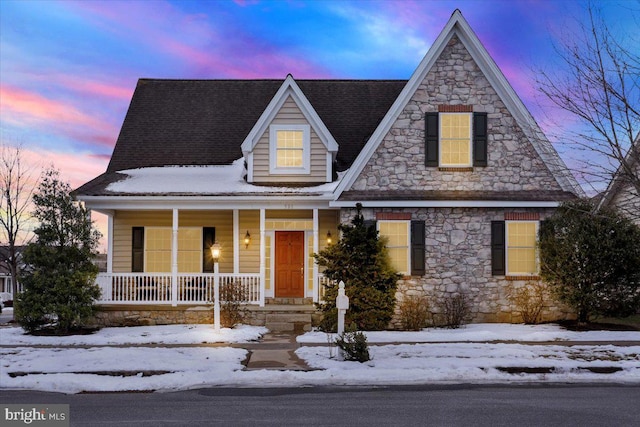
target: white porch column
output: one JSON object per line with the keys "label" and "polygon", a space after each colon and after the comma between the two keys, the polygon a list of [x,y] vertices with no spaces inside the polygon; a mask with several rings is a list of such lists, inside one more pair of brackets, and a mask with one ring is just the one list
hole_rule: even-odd
{"label": "white porch column", "polygon": [[239,210],[234,208],[233,213],[233,252],[234,256],[233,263],[234,273],[239,273],[240,259],[240,244],[239,229],[240,231],[239,224]]}
{"label": "white porch column", "polygon": [[266,270],[265,259],[266,255],[265,228],[266,216],[264,207],[260,211],[260,306],[265,306],[266,278]]}
{"label": "white porch column", "polygon": [[107,257],[107,273],[112,275],[113,271],[113,233],[114,223],[113,219],[114,213],[111,212],[107,214]]}
{"label": "white porch column", "polygon": [[[319,222],[318,209],[314,207],[313,212],[313,254],[318,253],[319,249]],[[313,285],[312,290],[313,294],[312,296],[314,302],[318,302],[318,265],[314,260],[312,273],[313,275]]]}
{"label": "white porch column", "polygon": [[172,286],[172,306],[177,306],[178,286],[178,232],[179,216],[178,209],[173,208],[172,236],[171,257],[172,262],[171,266],[172,278],[171,282]]}

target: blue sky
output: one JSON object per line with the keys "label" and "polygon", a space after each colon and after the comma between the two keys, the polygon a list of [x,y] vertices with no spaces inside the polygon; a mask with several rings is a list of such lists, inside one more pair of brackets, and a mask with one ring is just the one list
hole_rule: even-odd
{"label": "blue sky", "polygon": [[[537,102],[532,69],[558,66],[553,47],[563,32],[571,32],[585,16],[585,2],[569,0],[488,1],[296,1],[197,1],[183,0],[108,1],[2,0],[0,4],[0,136],[5,144],[23,144],[30,159],[45,165],[53,163],[75,187],[104,172],[138,78],[214,79],[227,78],[284,78],[289,72],[296,78],[408,79],[455,9],[459,8],[512,85],[545,130],[556,134],[562,129],[551,129],[546,117],[555,113]],[[638,31],[631,10],[640,11],[639,0],[597,1],[610,28],[624,35]],[[564,160],[571,164],[572,151],[558,144]]]}

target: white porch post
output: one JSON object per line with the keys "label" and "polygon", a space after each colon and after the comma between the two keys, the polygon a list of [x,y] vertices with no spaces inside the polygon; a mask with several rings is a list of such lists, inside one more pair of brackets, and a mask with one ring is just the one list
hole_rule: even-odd
{"label": "white porch post", "polygon": [[107,214],[108,225],[107,226],[107,273],[112,275],[113,271],[113,232],[114,224],[113,219],[114,213],[111,212]]}
{"label": "white porch post", "polygon": [[265,228],[266,216],[264,208],[261,208],[260,211],[260,305],[261,307],[265,305],[266,279],[266,270],[265,259],[266,255]]}
{"label": "white porch post", "polygon": [[[319,226],[318,209],[314,207],[313,212],[313,254],[318,253],[319,249]],[[313,265],[312,278],[313,276],[312,284],[313,282],[312,289],[313,294],[312,297],[314,302],[318,302],[318,266],[314,259]]]}
{"label": "white porch post", "polygon": [[178,232],[179,216],[178,209],[173,208],[173,212],[172,233],[172,241],[171,252],[172,266],[171,270],[172,274],[171,280],[172,290],[172,306],[177,306],[178,297]]}
{"label": "white porch post", "polygon": [[240,247],[239,234],[240,230],[239,225],[239,210],[234,208],[233,213],[233,265],[234,273],[239,273],[240,257]]}

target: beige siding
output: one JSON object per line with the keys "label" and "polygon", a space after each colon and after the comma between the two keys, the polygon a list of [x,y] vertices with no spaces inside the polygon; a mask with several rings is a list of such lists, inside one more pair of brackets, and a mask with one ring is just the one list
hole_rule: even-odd
{"label": "beige siding", "polygon": [[332,236],[333,243],[337,242],[339,238],[338,226],[339,222],[339,211],[335,210],[319,210],[319,250],[323,249],[327,246],[327,242],[326,237],[328,231],[330,231]]}
{"label": "beige siding", "polygon": [[[327,150],[313,128],[311,128],[310,137],[311,152],[310,163],[310,174],[292,175],[270,175],[269,168],[269,127],[263,134],[253,150],[253,182],[326,182],[326,175],[327,165],[326,156]],[[271,124],[308,124],[308,123],[302,112],[290,96],[285,102],[280,110],[276,115]]]}
{"label": "beige siding", "polygon": [[[132,227],[172,227],[172,211],[117,211],[114,216],[113,257],[113,272],[131,272],[131,253]],[[216,227],[216,239],[222,247],[222,253],[220,261],[220,272],[233,272],[233,218],[232,211],[179,211],[179,227]]]}
{"label": "beige siding", "polygon": [[311,220],[313,217],[313,210],[267,210],[265,214],[266,219],[298,219]]}
{"label": "beige siding", "polygon": [[[259,272],[260,264],[260,213],[257,209],[252,211],[239,211],[239,222],[240,254],[240,273],[254,273]],[[249,232],[251,237],[249,246],[245,249],[244,238],[247,231]]]}

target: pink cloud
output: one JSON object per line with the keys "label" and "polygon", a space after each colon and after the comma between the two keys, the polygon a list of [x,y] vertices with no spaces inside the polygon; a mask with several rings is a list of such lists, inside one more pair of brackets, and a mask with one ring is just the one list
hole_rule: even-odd
{"label": "pink cloud", "polygon": [[[87,2],[73,3],[71,7],[92,19],[100,26],[119,35],[144,43],[161,52],[179,59],[189,69],[197,73],[196,77],[219,78],[223,77],[240,78],[259,78],[274,77],[283,78],[288,73],[307,78],[319,76],[327,77],[329,72],[316,64],[291,56],[244,33],[241,28],[232,27],[231,21],[221,19],[217,22],[210,22],[211,17],[205,15],[184,13],[167,2],[155,2],[111,3]],[[174,30],[180,28],[179,33]]]}

